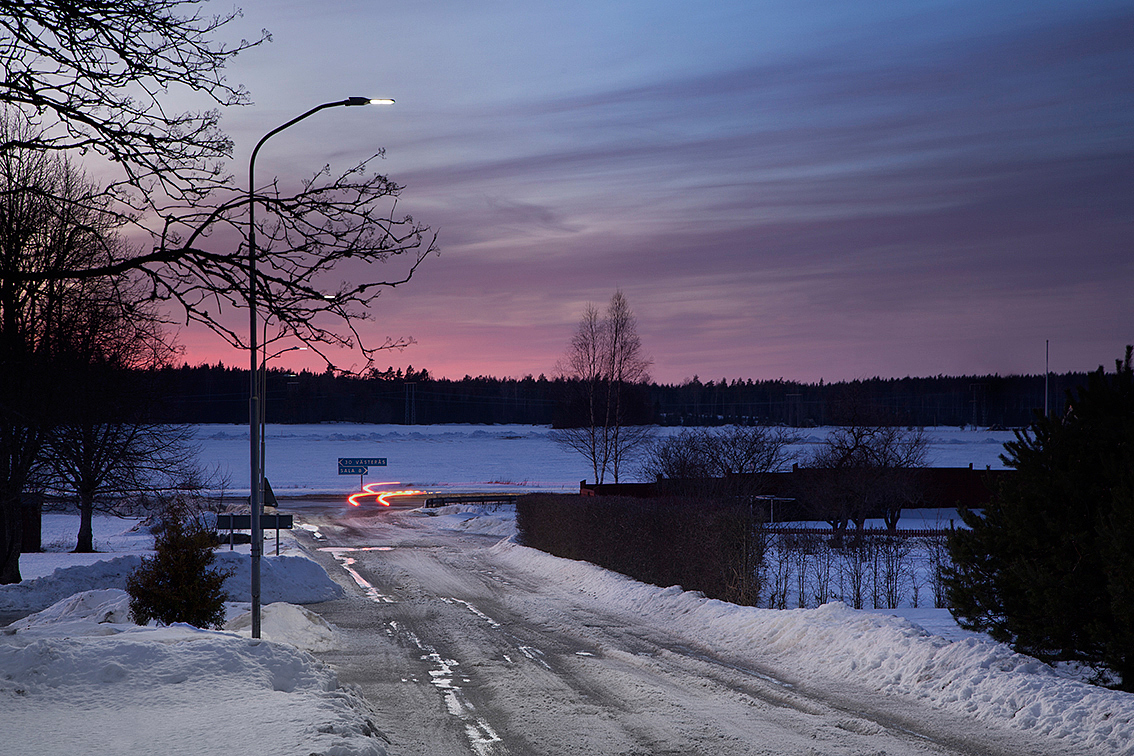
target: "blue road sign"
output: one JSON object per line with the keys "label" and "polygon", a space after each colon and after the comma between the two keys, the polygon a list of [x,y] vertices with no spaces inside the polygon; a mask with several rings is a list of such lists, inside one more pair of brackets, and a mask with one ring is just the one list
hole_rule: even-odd
{"label": "blue road sign", "polygon": [[340,464],[338,467],[338,475],[363,475],[368,472],[368,468],[364,466],[350,465],[344,465]]}
{"label": "blue road sign", "polygon": [[338,463],[340,467],[353,467],[386,466],[387,462],[386,458],[339,458]]}

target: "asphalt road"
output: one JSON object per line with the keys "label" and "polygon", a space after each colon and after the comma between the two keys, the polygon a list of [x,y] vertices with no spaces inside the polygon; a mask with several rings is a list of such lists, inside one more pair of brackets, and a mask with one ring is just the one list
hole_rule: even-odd
{"label": "asphalt road", "polygon": [[401,509],[310,507],[300,515],[307,528],[295,531],[304,545],[347,590],[346,598],[309,607],[340,628],[341,649],[319,655],[339,670],[340,680],[357,685],[376,710],[376,725],[387,736],[390,756],[409,754],[690,755],[910,756],[947,754],[1017,756],[1053,754],[1049,746],[1020,733],[997,730],[920,706],[917,702],[844,687],[823,689],[801,684],[789,670],[764,668],[750,660],[732,659],[670,631],[662,618],[650,620],[608,607],[563,582],[528,573],[494,559],[492,547],[500,538],[424,528],[429,520]]}

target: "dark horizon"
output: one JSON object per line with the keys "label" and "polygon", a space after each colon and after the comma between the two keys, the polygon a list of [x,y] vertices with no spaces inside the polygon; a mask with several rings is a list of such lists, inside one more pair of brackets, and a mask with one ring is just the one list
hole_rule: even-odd
{"label": "dark horizon", "polygon": [[[855,423],[932,426],[1025,427],[1044,409],[1045,376],[1000,376],[990,375],[891,379],[809,384],[779,380],[756,381],[724,385],[714,382],[678,385],[649,384],[631,388],[626,419],[631,424],[690,425],[747,424],[780,424],[801,427]],[[331,422],[419,425],[460,423],[545,425],[564,426],[578,423],[578,381],[563,379],[465,377],[461,379],[424,378],[421,373],[366,378],[302,371],[295,375],[283,369],[269,371],[266,396],[267,419],[269,423],[300,424]],[[247,368],[215,366],[169,368],[154,375],[164,396],[161,412],[163,422],[247,424],[248,374]],[[1086,373],[1052,374],[1047,381],[1049,411],[1061,406],[1065,392],[1085,383]]]}

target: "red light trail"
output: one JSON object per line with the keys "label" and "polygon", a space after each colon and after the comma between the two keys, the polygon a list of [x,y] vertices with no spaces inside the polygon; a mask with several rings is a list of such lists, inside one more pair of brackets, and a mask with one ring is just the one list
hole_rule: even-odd
{"label": "red light trail", "polygon": [[362,491],[354,493],[348,497],[348,501],[351,506],[361,506],[361,499],[370,496],[375,496],[377,503],[386,507],[390,506],[389,498],[399,496],[403,496],[418,495],[426,492],[418,490],[400,490],[381,492],[374,489],[383,486],[397,485],[397,482],[377,482],[364,485]]}

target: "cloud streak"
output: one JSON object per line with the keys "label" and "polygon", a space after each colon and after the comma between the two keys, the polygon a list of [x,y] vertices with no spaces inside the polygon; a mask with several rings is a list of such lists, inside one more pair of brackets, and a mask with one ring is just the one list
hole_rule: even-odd
{"label": "cloud streak", "polygon": [[[691,375],[833,379],[876,375],[1037,371],[1045,337],[1053,340],[1056,369],[1087,369],[1112,359],[1133,336],[1130,285],[1134,278],[1134,15],[1122,3],[1093,1],[1071,5],[952,2],[872,4],[862,18],[849,17],[841,4],[818,5],[805,17],[791,4],[723,3],[701,17],[686,3],[580,4],[575,16],[512,2],[459,11],[447,3],[381,7],[383,22],[400,31],[394,52],[376,51],[376,66],[413,86],[378,126],[328,124],[323,138],[341,154],[359,154],[377,138],[388,148],[386,167],[407,188],[400,207],[441,230],[443,256],[426,264],[413,284],[384,298],[377,327],[414,334],[419,344],[399,358],[443,375],[550,373],[587,301],[603,302],[620,286],[634,307],[659,380],[676,381]],[[363,27],[379,13],[369,4],[347,3],[328,15]],[[270,53],[284,56],[293,44],[286,15]],[[308,15],[304,31],[317,34],[323,21]],[[374,73],[364,69],[345,78],[348,87]]]}

